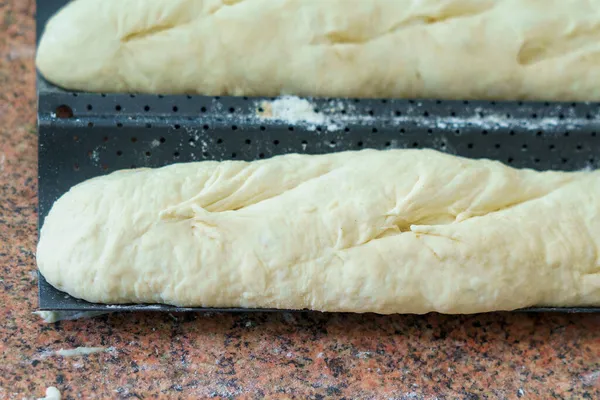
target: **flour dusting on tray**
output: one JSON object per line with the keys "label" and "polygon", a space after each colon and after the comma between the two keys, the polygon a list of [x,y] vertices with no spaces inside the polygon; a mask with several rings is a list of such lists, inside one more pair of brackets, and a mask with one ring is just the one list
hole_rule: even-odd
{"label": "flour dusting on tray", "polygon": [[315,110],[315,106],[310,101],[294,96],[284,96],[272,101],[265,101],[260,104],[259,115],[262,118],[273,119],[285,122],[292,125],[301,124],[307,124],[310,131],[315,130],[317,126],[324,126],[329,131],[339,130],[340,126],[335,124],[325,115]]}

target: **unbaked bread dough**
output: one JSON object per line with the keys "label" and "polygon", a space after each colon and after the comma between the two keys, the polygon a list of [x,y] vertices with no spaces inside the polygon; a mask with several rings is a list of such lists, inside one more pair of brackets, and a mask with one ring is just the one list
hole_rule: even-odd
{"label": "unbaked bread dough", "polygon": [[71,2],[48,23],[38,48],[37,67],[47,79],[68,89],[105,92],[177,93],[217,95],[257,95],[274,96],[282,94],[333,97],[407,97],[463,99],[493,99],[600,100],[600,0],[77,0]]}
{"label": "unbaked bread dough", "polygon": [[542,172],[513,169],[495,161],[466,159],[429,150],[365,150],[321,155],[288,155],[251,162],[233,161],[174,164],[163,168],[127,170],[88,180],[72,188],[54,204],[41,229],[37,258],[40,270],[52,285],[78,298],[101,303],[163,303],[184,306],[225,307],[252,307],[386,313],[469,313],[513,309],[536,305],[559,306],[600,305],[600,268],[598,259],[600,239],[600,172]]}

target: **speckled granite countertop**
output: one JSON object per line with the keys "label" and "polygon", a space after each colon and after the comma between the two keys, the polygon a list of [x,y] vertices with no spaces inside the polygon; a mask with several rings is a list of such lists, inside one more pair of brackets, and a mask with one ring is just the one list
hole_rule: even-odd
{"label": "speckled granite countertop", "polygon": [[[389,316],[305,313],[209,314],[116,314],[93,319],[45,324],[31,312],[38,306],[35,267],[36,224],[36,136],[34,54],[34,2],[25,0],[0,1],[0,300],[0,400],[42,397],[47,386],[56,386],[66,398],[233,398],[252,399],[269,398],[424,399],[547,398],[600,399],[600,315],[520,314],[503,313],[471,316]],[[79,347],[104,347],[104,351],[84,356],[64,357],[54,351]]]}

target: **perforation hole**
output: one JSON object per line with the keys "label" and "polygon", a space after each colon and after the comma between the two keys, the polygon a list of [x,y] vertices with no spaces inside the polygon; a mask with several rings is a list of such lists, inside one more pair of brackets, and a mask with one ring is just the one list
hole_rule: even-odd
{"label": "perforation hole", "polygon": [[129,94],[130,98],[134,98],[137,96],[134,94],[130,94],[130,96]]}
{"label": "perforation hole", "polygon": [[592,116],[592,115],[588,113],[587,115],[586,113],[586,119],[591,120],[595,118]]}
{"label": "perforation hole", "polygon": [[596,137],[597,133],[595,132],[591,132],[591,134],[589,134],[593,137]]}
{"label": "perforation hole", "polygon": [[252,143],[250,139],[246,139],[245,142],[248,146],[249,145]]}
{"label": "perforation hole", "polygon": [[538,131],[536,134],[537,137],[540,137],[544,134],[543,133],[542,131]]}
{"label": "perforation hole", "polygon": [[415,148],[419,147],[419,143],[417,142],[413,142],[412,145],[413,148]]}
{"label": "perforation hole", "polygon": [[181,125],[177,124],[176,124],[172,127],[177,130],[181,128]]}
{"label": "perforation hole", "polygon": [[132,143],[136,143],[137,142],[137,138],[135,137],[133,137],[130,139]]}
{"label": "perforation hole", "polygon": [[145,105],[144,107],[144,111],[148,112],[150,111],[150,107],[149,105]]}
{"label": "perforation hole", "polygon": [[203,129],[204,131],[208,131],[210,129],[209,125],[205,125],[207,124],[203,125]]}
{"label": "perforation hole", "polygon": [[474,148],[474,144],[472,143],[468,143],[467,147],[469,148],[467,149],[472,149]]}
{"label": "perforation hole", "polygon": [[551,151],[555,150],[555,146],[554,144],[550,144],[548,147],[550,151],[551,149]]}
{"label": "perforation hole", "polygon": [[231,158],[235,159],[237,156],[238,155],[234,152],[231,154]]}
{"label": "perforation hole", "polygon": [[558,116],[559,120],[564,120],[565,118],[564,114],[559,114]]}
{"label": "perforation hole", "polygon": [[537,119],[538,117],[539,116],[535,113],[532,113],[531,116],[532,119]]}
{"label": "perforation hole", "polygon": [[152,128],[152,124],[148,123],[146,123],[145,127],[148,128]]}
{"label": "perforation hole", "polygon": [[584,147],[580,144],[579,143],[576,147],[577,152],[578,151],[581,151],[583,148]]}
{"label": "perforation hole", "polygon": [[181,154],[177,151],[173,153],[173,157],[176,158],[178,158],[180,155]]}
{"label": "perforation hole", "polygon": [[193,147],[195,147],[195,140],[194,138],[190,138],[188,141],[189,145]]}
{"label": "perforation hole", "polygon": [[458,129],[454,131],[455,135],[459,136],[461,135],[461,131]]}
{"label": "perforation hole", "polygon": [[570,132],[569,131],[565,131],[563,135],[563,136],[568,137],[570,136]]}
{"label": "perforation hole", "polygon": [[497,143],[493,146],[497,149],[500,149],[501,147],[502,146],[498,143]]}
{"label": "perforation hole", "polygon": [[424,112],[423,113],[424,118],[425,117],[429,117],[429,113],[426,111]]}
{"label": "perforation hole", "polygon": [[266,127],[264,126],[260,126],[260,130],[263,131],[267,130],[266,129]]}
{"label": "perforation hole", "polygon": [[173,106],[172,109],[173,112],[178,112],[178,107],[177,106]]}
{"label": "perforation hole", "polygon": [[90,128],[92,128],[94,125],[94,123],[92,122],[90,122],[86,125]]}
{"label": "perforation hole", "polygon": [[358,146],[359,147],[363,147],[364,143],[362,141],[355,144]]}
{"label": "perforation hole", "polygon": [[216,142],[218,143],[216,144],[222,144],[223,143],[223,139],[219,138],[218,138]]}
{"label": "perforation hole", "polygon": [[395,115],[398,117],[400,117],[402,114],[402,112],[400,111],[395,111]]}
{"label": "perforation hole", "polygon": [[528,150],[528,146],[527,144],[523,144],[521,147],[522,151],[526,151]]}
{"label": "perforation hole", "polygon": [[273,144],[277,146],[277,144],[278,146],[280,142],[279,141],[279,140],[275,140],[274,139]]}
{"label": "perforation hole", "polygon": [[89,111],[93,110],[93,106],[90,104],[89,103],[86,107],[87,110]]}
{"label": "perforation hole", "polygon": [[103,143],[104,141],[105,143],[109,141],[109,137],[105,136],[103,139]]}
{"label": "perforation hole", "polygon": [[488,134],[488,131],[486,130],[484,130],[480,133],[484,136]]}
{"label": "perforation hole", "polygon": [[511,157],[510,156],[507,160],[507,161],[509,164],[513,162],[515,160]]}
{"label": "perforation hole", "polygon": [[56,108],[55,113],[57,118],[61,119],[65,119],[72,118],[74,114],[73,115],[73,111],[70,106],[65,105],[61,105]]}
{"label": "perforation hole", "polygon": [[373,116],[375,115],[374,111],[371,109],[368,110],[368,115]]}
{"label": "perforation hole", "polygon": [[345,127],[344,130],[344,132],[350,132],[350,128],[349,127]]}
{"label": "perforation hole", "polygon": [[145,153],[146,157],[150,157],[151,156],[151,152],[147,151]]}
{"label": "perforation hole", "polygon": [[116,111],[118,112],[122,110],[122,109],[121,105],[116,105],[115,108]]}
{"label": "perforation hole", "polygon": [[515,131],[511,130],[509,133],[510,136],[514,136],[515,135]]}
{"label": "perforation hole", "polygon": [[116,153],[117,156],[122,156],[123,152],[120,150],[119,149]]}
{"label": "perforation hole", "polygon": [[294,131],[294,127],[292,126],[288,126],[288,131]]}
{"label": "perforation hole", "polygon": [[207,112],[207,108],[205,107],[201,107],[200,111],[203,113]]}
{"label": "perforation hole", "polygon": [[207,158],[211,155],[207,152],[203,152],[202,155],[203,157]]}
{"label": "perforation hole", "polygon": [[537,164],[540,163],[541,160],[539,158],[535,158],[534,157],[533,162]]}
{"label": "perforation hole", "polygon": [[566,158],[561,158],[562,165],[563,164],[564,164],[568,163],[568,159]]}
{"label": "perforation hole", "polygon": [[229,109],[229,113],[235,113],[236,110],[234,109],[236,108],[230,107]]}
{"label": "perforation hole", "polygon": [[265,157],[264,153],[260,153],[259,156],[260,159],[264,159]]}
{"label": "perforation hole", "polygon": [[119,128],[122,128],[123,126],[123,124],[119,122],[120,123],[118,123],[115,125]]}
{"label": "perforation hole", "polygon": [[432,129],[428,129],[427,131],[430,135],[431,133],[432,135],[433,131]]}
{"label": "perforation hole", "polygon": [[372,133],[378,133],[378,132],[377,128],[372,128]]}
{"label": "perforation hole", "polygon": [[387,141],[386,143],[385,141],[385,147],[391,147],[391,142]]}
{"label": "perforation hole", "polygon": [[159,140],[160,143],[163,144],[167,141],[166,140],[164,137],[161,137]]}

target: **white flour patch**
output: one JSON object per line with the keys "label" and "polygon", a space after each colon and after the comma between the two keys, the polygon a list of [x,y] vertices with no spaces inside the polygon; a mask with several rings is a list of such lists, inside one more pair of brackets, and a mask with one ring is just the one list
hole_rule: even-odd
{"label": "white flour patch", "polygon": [[61,349],[54,351],[46,351],[41,354],[41,358],[54,357],[52,356],[69,357],[76,357],[105,352],[113,352],[116,350],[112,347],[107,348],[101,347],[79,347],[72,349]]}
{"label": "white flour patch", "polygon": [[159,146],[160,145],[160,141],[156,139],[154,139],[151,143],[150,147],[153,148],[155,148]]}
{"label": "white flour patch", "polygon": [[322,114],[315,111],[314,105],[305,99],[292,96],[286,96],[267,104],[270,109],[271,117],[291,124],[295,124],[301,122],[318,125],[326,123],[326,117]]}
{"label": "white flour patch", "polygon": [[51,386],[46,389],[44,398],[38,398],[38,400],[61,400],[61,394],[59,390],[55,387]]}
{"label": "white flour patch", "polygon": [[[264,110],[259,116],[260,119],[271,119],[281,121],[291,125],[305,125],[309,131],[314,131],[318,127],[322,127],[329,131],[338,131],[342,128],[332,116],[326,115],[316,109],[315,105],[308,100],[294,96],[284,96],[270,102],[264,102],[257,106]],[[333,112],[341,110],[345,107],[342,102],[331,103],[331,107],[326,110]]]}

